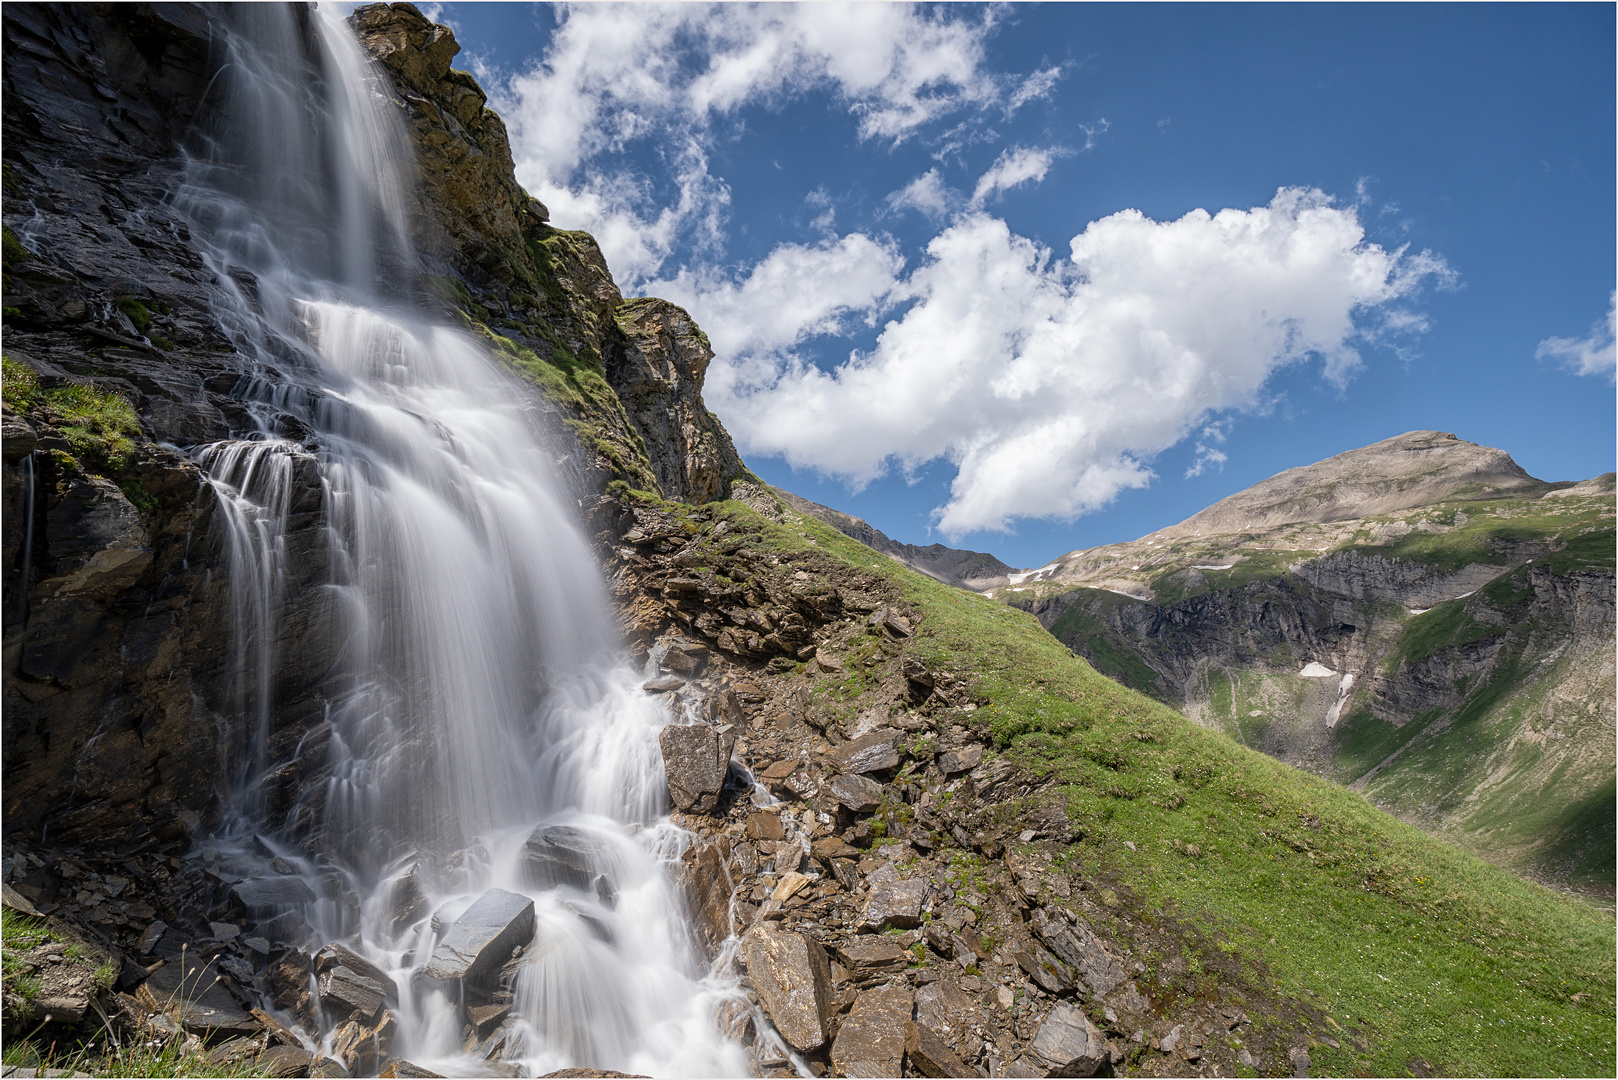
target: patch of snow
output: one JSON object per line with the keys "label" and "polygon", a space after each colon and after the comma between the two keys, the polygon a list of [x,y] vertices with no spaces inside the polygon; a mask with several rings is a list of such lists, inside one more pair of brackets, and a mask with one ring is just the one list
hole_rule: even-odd
{"label": "patch of snow", "polygon": [[1414,616],[1423,614],[1432,609],[1429,608],[1424,608],[1422,609],[1407,609],[1408,613]]}
{"label": "patch of snow", "polygon": [[1350,691],[1355,680],[1355,676],[1350,673],[1343,675],[1339,685],[1337,699],[1328,711],[1325,718],[1328,729],[1333,728],[1340,718],[1342,710],[1348,699]]}
{"label": "patch of snow", "polygon": [[1121,590],[1113,589],[1104,587],[1104,591],[1108,591],[1113,592],[1118,595],[1122,595],[1134,600],[1145,602],[1150,602],[1151,596],[1145,596],[1132,593]]}
{"label": "patch of snow", "polygon": [[1211,565],[1195,565],[1191,568],[1199,570],[1228,570],[1236,564]]}
{"label": "patch of snow", "polygon": [[1302,668],[1299,673],[1299,677],[1336,677],[1338,673],[1316,662],[1311,661]]}
{"label": "patch of snow", "polygon": [[1463,599],[1475,594],[1475,590],[1465,593],[1461,594],[1453,599]]}
{"label": "patch of snow", "polygon": [[1031,578],[1036,578],[1040,575],[1055,570],[1058,566],[1057,561],[1036,569],[1008,574],[1009,583],[1015,585],[1021,584]]}

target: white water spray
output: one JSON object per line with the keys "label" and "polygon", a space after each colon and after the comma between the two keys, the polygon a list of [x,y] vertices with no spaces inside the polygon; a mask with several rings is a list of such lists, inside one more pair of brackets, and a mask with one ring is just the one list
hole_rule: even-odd
{"label": "white water spray", "polygon": [[[662,1075],[746,1075],[747,1056],[717,1033],[715,1009],[741,1000],[732,982],[709,975],[687,934],[668,874],[690,838],[669,823],[657,732],[672,719],[623,661],[605,592],[545,449],[530,397],[473,339],[437,323],[408,299],[416,286],[406,213],[410,154],[385,89],[337,15],[245,4],[228,10],[227,62],[217,83],[228,119],[195,161],[178,199],[219,279],[218,317],[255,372],[242,390],[258,429],[196,451],[218,493],[232,573],[241,731],[232,731],[237,834],[263,833],[322,897],[307,914],[315,943],[342,938],[400,985],[398,1055],[457,1076],[489,1069],[488,1055],[538,1073],[575,1065]],[[335,610],[337,664],[328,682],[330,777],[319,808],[323,867],[276,833],[257,792],[275,709],[277,623],[286,600],[288,504],[300,478],[318,477],[328,544],[327,600]],[[538,929],[515,974],[511,1016],[488,1042],[464,1046],[459,1004],[415,977],[452,921],[492,887],[533,898]],[[589,867],[577,881],[537,875],[524,842],[542,824],[579,830]],[[396,880],[410,867],[428,904],[401,926],[393,906]]]}

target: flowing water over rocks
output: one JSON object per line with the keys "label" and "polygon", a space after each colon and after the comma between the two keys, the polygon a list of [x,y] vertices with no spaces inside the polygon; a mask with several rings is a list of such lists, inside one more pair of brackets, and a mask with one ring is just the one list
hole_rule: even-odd
{"label": "flowing water over rocks", "polygon": [[[739,992],[690,947],[669,875],[689,841],[668,819],[658,732],[675,719],[623,661],[607,596],[526,398],[479,345],[409,299],[419,291],[404,203],[412,157],[373,71],[337,15],[266,7],[233,9],[221,90],[229,104],[191,168],[178,200],[218,277],[217,316],[254,370],[241,388],[257,427],[196,452],[225,510],[220,523],[232,567],[240,729],[227,733],[236,791],[217,848],[251,931],[293,946],[271,969],[284,1019],[317,1035],[320,1051],[363,1069],[393,1056],[459,1073],[521,1066],[534,1075],[574,1065],[676,1075],[740,1075],[747,1058],[716,1031],[713,1010]],[[324,685],[326,779],[274,814],[269,790],[287,763],[276,750],[277,632],[289,589],[288,519],[299,473],[315,472],[320,500],[319,625],[309,628],[331,661]]]}

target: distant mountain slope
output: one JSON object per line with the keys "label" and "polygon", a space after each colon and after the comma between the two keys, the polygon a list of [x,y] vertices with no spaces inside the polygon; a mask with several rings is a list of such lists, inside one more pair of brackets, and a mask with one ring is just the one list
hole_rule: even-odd
{"label": "distant mountain slope", "polygon": [[1182,708],[1188,716],[1267,753],[1357,789],[1403,818],[1529,876],[1611,896],[1614,888],[1614,503],[1612,474],[1577,484],[1550,484],[1531,477],[1505,453],[1434,432],[1413,432],[1264,480],[1170,528],[1132,542],[1072,553],[993,592],[1036,614],[1051,632],[1110,676]]}
{"label": "distant mountain slope", "polygon": [[990,554],[951,548],[940,544],[921,546],[896,542],[863,520],[777,488],[771,489],[796,512],[817,518],[853,539],[889,556],[904,565],[946,584],[979,591],[1004,583],[1012,569]]}

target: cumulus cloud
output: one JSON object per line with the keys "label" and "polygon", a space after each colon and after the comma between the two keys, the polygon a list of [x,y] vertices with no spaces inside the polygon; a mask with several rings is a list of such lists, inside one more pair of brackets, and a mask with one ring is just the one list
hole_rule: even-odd
{"label": "cumulus cloud", "polygon": [[[647,283],[647,292],[701,312],[699,319],[732,379],[742,377],[768,383],[777,377],[779,360],[793,347],[810,337],[843,333],[852,322],[872,320],[888,308],[905,262],[894,246],[857,233],[813,245],[788,244],[777,247],[738,282],[711,270],[695,272],[684,270],[672,277]],[[748,363],[764,365],[748,371]]]}
{"label": "cumulus cloud", "polygon": [[[724,222],[729,188],[710,173],[704,152],[713,122],[749,104],[778,102],[822,90],[857,118],[860,138],[899,144],[942,116],[998,106],[1011,109],[1050,92],[1057,74],[1043,71],[1019,80],[987,70],[983,51],[997,9],[970,16],[951,10],[887,4],[807,5],[567,5],[539,64],[494,89],[495,103],[510,126],[518,179],[550,208],[555,221],[596,234],[618,279],[631,285],[656,274],[686,230],[706,239]],[[623,162],[602,163],[636,146],[648,147],[669,164],[661,185],[625,172]]]}
{"label": "cumulus cloud", "polygon": [[1550,337],[1541,342],[1536,351],[1536,359],[1557,361],[1569,370],[1580,375],[1604,375],[1611,379],[1618,377],[1618,323],[1618,290],[1609,298],[1609,309],[1604,319],[1593,324],[1588,335],[1581,338]]}
{"label": "cumulus cloud", "polygon": [[[945,536],[1009,528],[1017,517],[1069,518],[1104,506],[1124,489],[1149,483],[1151,458],[1225,415],[1257,407],[1266,381],[1279,368],[1315,357],[1330,380],[1345,381],[1360,362],[1355,344],[1421,328],[1400,305],[1425,283],[1450,274],[1439,257],[1368,243],[1356,212],[1313,190],[1283,189],[1266,206],[1156,221],[1130,209],[1094,222],[1072,240],[1067,259],[1011,232],[1004,222],[979,212],[960,216],[928,245],[925,260],[905,275],[894,250],[858,234],[821,247],[781,249],[740,281],[680,279],[659,287],[679,294],[720,346],[706,395],[746,453],[766,454],[861,486],[897,467],[908,472],[940,458],[957,466],[949,501],[934,513]],[[803,361],[792,348],[844,320],[876,317],[891,313],[874,347],[827,371]],[[810,300],[802,316],[781,308],[761,313],[752,303],[766,297]],[[836,290],[861,255],[877,260],[861,284]],[[1210,433],[1199,450],[1203,466],[1217,466],[1222,455]]]}

